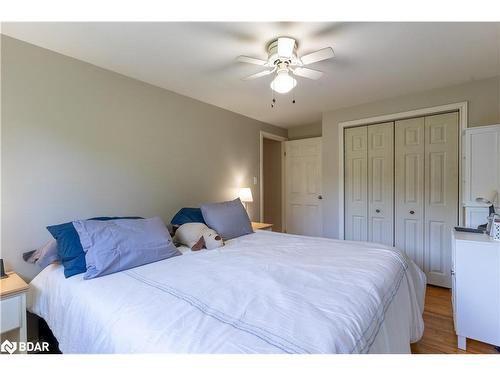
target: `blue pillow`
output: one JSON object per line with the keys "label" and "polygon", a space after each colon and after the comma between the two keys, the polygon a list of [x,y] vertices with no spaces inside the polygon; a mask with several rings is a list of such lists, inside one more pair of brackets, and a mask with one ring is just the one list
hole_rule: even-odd
{"label": "blue pillow", "polygon": [[204,219],[200,208],[183,208],[178,211],[172,219],[171,222],[172,225],[177,225],[179,226],[188,223],[194,222],[206,224]]}
{"label": "blue pillow", "polygon": [[[57,251],[64,268],[64,274],[66,278],[77,274],[86,272],[87,268],[85,258],[85,253],[81,244],[79,236],[72,222],[49,226],[48,225],[47,229],[57,242]],[[143,219],[140,217],[95,217],[88,220],[96,220],[103,221],[119,219]]]}

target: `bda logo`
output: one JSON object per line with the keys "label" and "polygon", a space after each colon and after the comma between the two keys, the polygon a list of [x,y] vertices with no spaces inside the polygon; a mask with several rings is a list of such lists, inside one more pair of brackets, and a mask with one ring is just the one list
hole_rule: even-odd
{"label": "bda logo", "polygon": [[8,354],[12,354],[16,351],[17,347],[17,343],[15,342],[10,342],[9,340],[5,340],[0,346],[0,351],[5,353],[6,352],[10,353]]}

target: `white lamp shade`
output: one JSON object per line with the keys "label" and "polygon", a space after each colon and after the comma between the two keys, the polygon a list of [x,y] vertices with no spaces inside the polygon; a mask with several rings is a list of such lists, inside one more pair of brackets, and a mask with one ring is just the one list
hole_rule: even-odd
{"label": "white lamp shade", "polygon": [[241,201],[244,202],[253,202],[253,198],[252,193],[250,188],[246,187],[247,188],[240,188],[238,195]]}

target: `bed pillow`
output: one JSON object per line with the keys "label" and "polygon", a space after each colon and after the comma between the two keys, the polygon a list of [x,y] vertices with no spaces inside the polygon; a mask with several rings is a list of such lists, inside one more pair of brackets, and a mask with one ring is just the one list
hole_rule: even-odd
{"label": "bed pillow", "polygon": [[55,262],[61,261],[57,251],[57,241],[54,239],[52,239],[44,245],[35,250],[31,251],[22,255],[25,261],[29,263],[33,263],[37,265],[42,269]]}
{"label": "bed pillow", "polygon": [[207,225],[221,235],[224,241],[244,235],[253,233],[251,223],[247,213],[239,198],[232,201],[206,204],[201,206],[203,217]]}
{"label": "bed pillow", "polygon": [[125,219],[104,221],[90,220],[81,220],[73,222],[74,227],[78,234],[85,254],[87,269],[84,275],[84,279],[89,279],[110,274],[176,256],[182,254],[174,245],[166,226],[158,216],[150,219]]}
{"label": "bed pillow", "polygon": [[200,208],[181,208],[174,216],[171,221],[171,224],[175,226],[180,226],[187,223],[201,223],[205,224],[202,213]]}
{"label": "bed pillow", "polygon": [[[57,252],[64,269],[64,274],[66,278],[70,277],[74,275],[86,272],[87,269],[85,259],[85,254],[81,245],[79,236],[74,227],[72,222],[49,226],[46,228],[57,242]],[[122,219],[142,219],[139,217],[95,217],[88,220],[95,220],[102,221]]]}

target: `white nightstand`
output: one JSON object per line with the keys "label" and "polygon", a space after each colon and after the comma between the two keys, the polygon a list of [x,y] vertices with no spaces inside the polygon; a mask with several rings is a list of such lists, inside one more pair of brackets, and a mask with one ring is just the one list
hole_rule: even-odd
{"label": "white nightstand", "polygon": [[26,295],[29,285],[25,282],[14,272],[9,272],[7,278],[0,279],[0,309],[1,313],[0,320],[0,329],[1,343],[6,339],[11,341],[22,342],[26,342],[27,338],[26,321]]}

